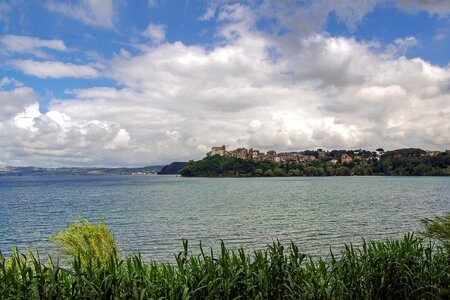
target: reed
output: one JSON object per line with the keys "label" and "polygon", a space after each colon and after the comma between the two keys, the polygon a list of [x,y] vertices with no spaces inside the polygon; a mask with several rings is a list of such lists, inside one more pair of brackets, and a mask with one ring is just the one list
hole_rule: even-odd
{"label": "reed", "polygon": [[67,269],[50,259],[44,264],[37,254],[22,255],[16,251],[8,260],[0,254],[0,299],[210,299],[450,299],[450,273],[448,251],[442,245],[412,234],[407,234],[402,239],[367,242],[357,248],[350,244],[346,245],[338,258],[331,252],[327,258],[315,259],[302,253],[296,244],[284,245],[277,241],[261,250],[248,252],[241,248],[236,250],[228,249],[223,242],[218,253],[200,244],[200,255],[192,255],[187,241],[183,241],[183,249],[175,258],[175,264],[160,263],[144,260],[138,253],[121,259],[113,251],[103,263],[83,262],[81,255],[76,255]]}
{"label": "reed", "polygon": [[421,220],[425,230],[422,234],[427,237],[438,240],[440,242],[446,247],[450,253],[450,211],[444,217],[437,216],[433,219],[425,218]]}

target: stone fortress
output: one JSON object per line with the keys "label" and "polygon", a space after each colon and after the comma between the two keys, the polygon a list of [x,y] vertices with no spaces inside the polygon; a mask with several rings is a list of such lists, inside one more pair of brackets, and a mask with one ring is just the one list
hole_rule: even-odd
{"label": "stone fortress", "polygon": [[[319,159],[327,159],[331,163],[348,164],[355,160],[362,162],[367,161],[367,159],[374,159],[379,160],[384,151],[374,151],[374,152],[358,150],[353,150],[351,155],[344,153],[337,156],[329,156],[330,153],[321,149],[313,151],[293,152],[282,152],[278,153],[273,150],[268,151],[265,153],[259,150],[251,148],[249,149],[243,148],[239,148],[232,150],[227,150],[225,145],[212,147],[210,152],[207,153],[207,156],[212,156],[217,155],[225,157],[233,157],[243,159],[249,159],[255,161],[270,161],[275,163],[292,162],[297,162],[297,163],[313,161]],[[436,156],[444,152],[435,150],[430,152],[429,150],[420,155],[425,156]],[[445,152],[449,153],[450,149]],[[392,156],[400,156],[401,154]]]}
{"label": "stone fortress", "polygon": [[272,149],[266,153],[259,150],[255,149],[238,148],[234,150],[227,150],[225,145],[218,147],[212,147],[211,151],[207,153],[207,156],[212,156],[217,155],[227,157],[233,157],[243,159],[250,159],[254,161],[269,161],[278,163],[283,162],[303,162],[312,161],[317,159],[326,157],[326,151],[318,151],[318,156],[306,154],[302,152],[282,152],[278,153]]}

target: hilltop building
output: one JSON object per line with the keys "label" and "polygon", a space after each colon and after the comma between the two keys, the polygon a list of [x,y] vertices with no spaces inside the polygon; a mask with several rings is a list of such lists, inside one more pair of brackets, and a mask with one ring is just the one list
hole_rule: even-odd
{"label": "hilltop building", "polygon": [[[265,160],[278,163],[283,162],[303,162],[312,161],[317,159],[317,157],[313,155],[307,155],[300,152],[290,152],[278,153],[274,150],[271,150],[266,153],[259,151],[261,150],[254,149],[238,148],[234,150],[227,150],[225,145],[217,147],[212,147],[210,152],[207,153],[207,156],[212,156],[217,155],[227,157],[233,157],[241,159],[250,159],[254,161],[265,161]],[[325,152],[319,154],[322,158],[327,156]]]}
{"label": "hilltop building", "polygon": [[226,156],[226,152],[227,153],[225,145],[220,146],[222,147],[212,147],[212,148],[211,152],[207,153],[211,156],[217,155],[222,156]]}
{"label": "hilltop building", "polygon": [[347,154],[342,154],[340,158],[340,163],[342,164],[346,164],[351,163],[353,159],[352,158],[352,157]]}
{"label": "hilltop building", "polygon": [[436,150],[432,150],[430,151],[426,151],[426,156],[437,156],[441,154],[441,151]]}
{"label": "hilltop building", "polygon": [[327,154],[325,151],[319,150],[318,151],[318,159],[321,159],[326,158]]}

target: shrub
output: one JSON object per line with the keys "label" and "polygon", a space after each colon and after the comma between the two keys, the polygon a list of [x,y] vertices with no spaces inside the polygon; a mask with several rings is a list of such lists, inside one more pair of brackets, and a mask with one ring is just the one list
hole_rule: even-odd
{"label": "shrub", "polygon": [[86,218],[82,217],[80,219],[69,226],[52,237],[52,241],[59,245],[62,249],[64,253],[69,255],[74,258],[79,257],[82,264],[94,263],[98,262],[103,264],[108,261],[111,256],[117,256],[118,253],[114,236],[112,232],[107,227],[103,220],[101,220],[96,224],[91,224]]}

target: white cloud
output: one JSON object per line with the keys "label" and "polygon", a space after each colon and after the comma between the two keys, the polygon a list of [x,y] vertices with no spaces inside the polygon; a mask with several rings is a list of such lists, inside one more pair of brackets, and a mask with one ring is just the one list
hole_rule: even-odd
{"label": "white cloud", "polygon": [[7,164],[20,165],[56,166],[65,165],[111,165],[115,163],[121,165],[120,160],[130,149],[130,135],[126,129],[120,128],[116,122],[103,122],[95,119],[83,120],[52,109],[46,113],[41,113],[39,109],[38,98],[35,92],[29,88],[17,88],[11,91],[0,91],[0,102],[2,106],[0,113],[0,146],[3,150],[0,154],[0,162]]}
{"label": "white cloud", "polygon": [[23,86],[23,83],[13,78],[8,77],[4,77],[0,79],[0,88],[5,87],[3,86],[8,86],[19,87]]}
{"label": "white cloud", "polygon": [[6,1],[2,1],[1,3],[0,1],[0,21],[7,23],[9,19],[8,16],[9,13],[11,9],[11,5],[7,2]]}
{"label": "white cloud", "polygon": [[[117,58],[113,67],[113,77],[128,88],[122,89],[92,89],[75,91],[75,99],[69,102],[60,101],[52,105],[55,109],[87,118],[118,121],[130,134],[131,140],[143,159],[151,160],[156,157],[164,161],[202,157],[204,145],[225,144],[233,147],[242,146],[283,149],[368,147],[373,149],[379,145],[386,148],[412,146],[445,148],[450,146],[441,135],[431,129],[438,122],[441,128],[447,128],[449,115],[448,94],[445,89],[450,73],[448,69],[435,66],[418,59],[413,60],[375,52],[369,45],[350,39],[315,35],[297,42],[263,35],[240,28],[240,36],[229,44],[216,47],[209,51],[197,46],[189,46],[179,43],[160,45],[141,55]],[[278,62],[268,59],[267,47],[276,46],[282,54]]]}
{"label": "white cloud", "polygon": [[[1,160],[26,164],[64,165],[141,165],[202,157],[209,146],[223,143],[231,147],[244,146],[283,150],[313,148],[341,148],[360,147],[373,149],[380,145],[387,149],[406,146],[417,146],[427,148],[448,148],[449,135],[450,101],[446,87],[450,74],[448,69],[431,65],[421,60],[380,56],[372,52],[370,47],[350,39],[316,36],[300,43],[302,55],[293,55],[285,41],[274,42],[266,37],[247,33],[230,45],[218,46],[211,51],[178,43],[161,45],[142,55],[118,58],[113,67],[114,77],[127,88],[94,88],[68,91],[74,96],[72,100],[53,100],[46,114],[39,113],[32,91],[27,88],[16,89],[15,94],[3,91],[4,100],[15,104],[0,124],[8,124],[17,139],[2,141],[6,149]],[[276,44],[284,55],[277,63],[267,59],[266,46]],[[329,79],[330,71],[347,79],[339,81]],[[337,64],[328,64],[334,59]]]}
{"label": "white cloud", "polygon": [[34,76],[41,78],[64,78],[68,77],[79,78],[93,78],[98,76],[98,72],[94,67],[87,65],[77,65],[69,63],[65,63],[56,61],[44,61],[42,62],[29,59],[27,60],[15,60],[11,62],[12,65],[26,74]]}
{"label": "white cloud", "polygon": [[157,4],[157,0],[148,0],[148,6],[152,8],[156,6]]}
{"label": "white cloud", "polygon": [[[450,35],[450,26],[448,27],[446,27],[438,28],[436,34],[433,39],[437,41],[445,41]],[[447,23],[450,24],[450,22]]]}
{"label": "white cloud", "polygon": [[[38,101],[37,97],[33,90],[29,88],[25,87],[18,87],[11,90],[7,91],[0,90],[0,104],[1,108],[0,113],[0,123],[11,119],[17,114],[22,112],[25,108]],[[10,81],[15,79],[9,79]]]}
{"label": "white cloud", "polygon": [[43,55],[42,48],[47,49],[62,51],[67,51],[68,49],[65,44],[64,41],[56,39],[46,40],[28,36],[8,35],[0,37],[1,50],[5,52],[9,52],[24,53],[38,55]]}
{"label": "white cloud", "polygon": [[150,23],[146,29],[142,34],[146,37],[151,39],[155,44],[159,44],[165,40],[166,36],[166,26],[160,24],[156,24]]}
{"label": "white cloud", "polygon": [[414,47],[418,45],[418,41],[415,37],[411,36],[408,37],[395,39],[393,44],[387,46],[388,50],[392,52],[392,54],[401,54],[399,55],[406,53],[409,49]]}
{"label": "white cloud", "polygon": [[[261,12],[237,3],[216,9],[221,22],[217,34],[221,39],[214,46],[188,45],[178,42],[155,43],[138,54],[123,51],[111,61],[108,76],[117,82],[120,88],[106,87],[66,90],[69,99],[52,99],[47,113],[39,113],[38,96],[31,88],[12,84],[10,77],[3,81],[13,89],[0,92],[0,148],[0,161],[24,165],[144,165],[201,158],[210,146],[226,144],[229,148],[242,146],[278,150],[296,150],[316,148],[378,148],[421,147],[427,149],[450,149],[450,67],[436,66],[419,58],[409,59],[401,55],[419,42],[413,37],[401,37],[387,48],[345,37],[333,37],[317,30],[300,29],[302,34],[288,34],[280,36],[256,30],[255,24]],[[54,62],[29,61],[29,73],[39,77],[98,76],[96,69],[90,66],[79,66]],[[341,13],[342,18],[358,22],[373,3],[369,1],[353,8],[354,14]],[[286,8],[280,7],[278,17],[288,12]],[[285,24],[298,24],[294,17]],[[337,1],[334,9],[347,3]],[[293,11],[294,15],[301,16],[304,12]]]}
{"label": "white cloud", "polygon": [[445,0],[397,0],[399,7],[404,9],[413,11],[416,10],[424,10],[433,13],[441,15],[446,15],[450,13],[450,2]]}
{"label": "white cloud", "polygon": [[85,24],[90,25],[108,28],[113,28],[115,14],[114,5],[112,0],[78,0],[76,4],[74,3],[61,3],[56,1],[52,1],[47,3],[47,8],[51,11],[55,12],[60,13],[66,16],[80,21]]}
{"label": "white cloud", "polygon": [[209,5],[203,15],[199,17],[199,20],[203,21],[207,21],[213,19],[215,15],[215,9],[217,8],[210,6]]}
{"label": "white cloud", "polygon": [[223,18],[223,11],[229,7],[248,7],[257,18],[263,18],[276,19],[275,25],[268,29],[269,31],[280,32],[288,31],[298,36],[300,35],[304,36],[313,33],[320,32],[326,24],[329,14],[334,12],[339,19],[352,29],[356,29],[357,24],[370,12],[374,9],[376,5],[385,0],[366,0],[358,1],[330,0],[314,1],[310,0],[304,1],[252,1],[250,0],[237,2],[232,0],[214,0],[209,1],[204,13],[199,19],[202,20],[211,20],[216,14],[218,19]]}
{"label": "white cloud", "polygon": [[25,107],[25,111],[22,112],[17,114],[13,119],[15,124],[18,128],[29,130],[32,132],[36,132],[37,130],[38,129],[33,126],[35,125],[34,120],[42,115],[39,111],[39,106],[37,103],[33,103],[33,104],[27,107]]}

